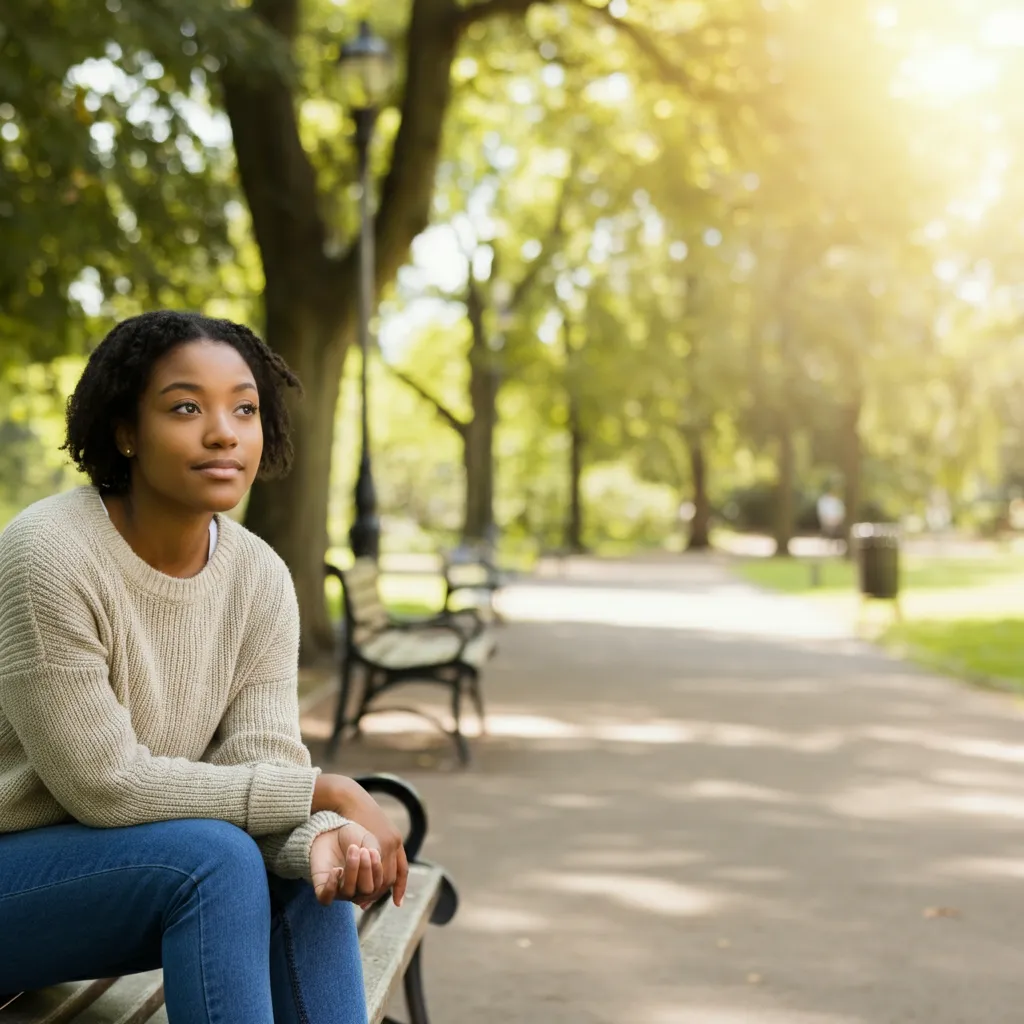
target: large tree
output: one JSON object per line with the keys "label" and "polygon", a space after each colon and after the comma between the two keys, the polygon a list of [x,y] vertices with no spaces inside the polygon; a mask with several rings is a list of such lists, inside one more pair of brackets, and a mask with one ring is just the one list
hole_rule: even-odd
{"label": "large tree", "polygon": [[[329,39],[330,17],[309,32],[299,0],[255,0],[243,16],[255,19],[296,58],[292,72],[272,66],[259,71],[229,63],[222,75],[225,107],[230,117],[241,182],[248,201],[265,272],[265,329],[267,338],[306,382],[306,399],[294,408],[296,465],[288,481],[259,483],[252,492],[247,524],[273,544],[292,569],[303,614],[303,646],[308,655],[330,643],[331,635],[323,599],[322,560],[327,543],[327,510],[334,419],[343,364],[355,331],[358,254],[352,235],[345,236],[323,187],[339,182],[336,166],[322,171],[304,141],[299,104],[304,73],[323,87],[321,68],[338,49]],[[553,30],[575,26],[577,47],[585,29],[622,34],[645,65],[676,86],[690,82],[684,60],[688,42],[702,61],[708,46],[689,32],[693,21],[664,23],[659,42],[642,22],[618,17],[614,4],[591,5],[583,0],[482,0],[467,5],[451,0],[413,0],[401,47],[405,62],[397,127],[383,182],[376,226],[376,274],[379,287],[392,282],[414,239],[427,225],[452,88],[452,67],[463,39],[470,35],[478,46],[489,31],[500,32],[496,45],[541,45],[542,40],[520,21],[532,8],[561,10]],[[640,16],[656,17],[655,4],[637,4]],[[321,136],[319,151],[333,144]]]}

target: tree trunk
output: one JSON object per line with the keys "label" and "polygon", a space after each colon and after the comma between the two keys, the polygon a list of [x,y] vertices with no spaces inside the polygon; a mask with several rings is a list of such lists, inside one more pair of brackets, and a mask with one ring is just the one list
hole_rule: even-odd
{"label": "tree trunk", "polygon": [[574,553],[582,553],[586,550],[583,541],[583,528],[582,477],[584,466],[584,456],[585,438],[582,430],[577,401],[570,393],[569,425],[570,443],[569,486],[569,505],[564,540],[564,548]]}
{"label": "tree trunk", "polygon": [[[347,340],[336,343],[344,328],[324,314],[302,318],[292,310],[282,310],[283,316],[268,315],[267,342],[282,355],[304,383],[304,397],[291,405],[295,456],[292,471],[284,481],[258,481],[252,491],[246,519],[247,527],[270,543],[291,569],[301,611],[301,647],[304,662],[315,660],[333,645],[333,635],[324,600],[324,555],[328,545],[327,517],[330,493],[331,459],[336,410]],[[277,291],[269,278],[267,284],[268,311],[275,305],[270,298]]]}
{"label": "tree trunk", "polygon": [[792,427],[788,415],[784,415],[779,435],[778,474],[775,513],[774,536],[776,547],[775,556],[784,556],[790,554],[790,545],[794,532],[794,507],[795,453]]}
{"label": "tree trunk", "polygon": [[704,448],[704,437],[700,431],[692,431],[686,436],[690,460],[693,490],[694,515],[690,527],[687,550],[705,550],[710,548],[710,523],[711,513],[707,482],[707,463]]}
{"label": "tree trunk", "polygon": [[[359,262],[355,246],[339,257],[328,256],[315,171],[300,141],[290,76],[280,69],[246,73],[228,64],[222,78],[226,111],[231,123],[240,179],[248,203],[265,273],[265,332],[268,343],[286,359],[306,385],[305,402],[293,406],[295,461],[292,475],[284,481],[258,483],[251,494],[247,523],[280,553],[292,572],[300,604],[303,660],[315,658],[332,640],[324,603],[323,559],[327,541],[327,508],[336,407],[345,355],[354,335]],[[450,67],[459,39],[458,9],[453,0],[414,0],[408,31],[406,79],[401,121],[376,220],[376,281],[378,289],[393,280],[415,236],[427,226],[444,121],[450,97]],[[290,48],[299,27],[299,0],[254,0],[249,10]]]}
{"label": "tree trunk", "polygon": [[466,492],[463,531],[463,539],[470,543],[490,540],[494,521],[494,466],[493,447],[496,422],[496,384],[493,371],[474,369],[471,382],[474,412],[472,421],[467,425],[464,437],[464,462],[466,477]]}
{"label": "tree trunk", "polygon": [[467,313],[472,329],[473,340],[469,356],[470,370],[470,399],[473,412],[471,421],[464,428],[465,500],[463,538],[468,543],[489,541],[494,521],[494,437],[497,420],[497,396],[500,385],[499,369],[496,364],[496,354],[490,348],[484,322],[484,301],[477,284],[471,277],[467,295]]}

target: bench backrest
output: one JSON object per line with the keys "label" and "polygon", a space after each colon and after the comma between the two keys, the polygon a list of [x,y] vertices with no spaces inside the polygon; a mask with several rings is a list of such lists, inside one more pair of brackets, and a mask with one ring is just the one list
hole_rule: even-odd
{"label": "bench backrest", "polygon": [[386,628],[389,622],[389,614],[380,597],[378,564],[371,558],[361,558],[356,560],[352,567],[341,572],[345,603],[345,612],[348,635],[356,646],[363,644],[372,636]]}

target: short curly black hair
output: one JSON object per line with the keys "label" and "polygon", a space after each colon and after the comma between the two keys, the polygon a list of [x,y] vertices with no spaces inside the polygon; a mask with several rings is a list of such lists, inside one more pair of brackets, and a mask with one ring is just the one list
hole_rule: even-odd
{"label": "short curly black hair", "polygon": [[265,443],[258,476],[266,478],[284,475],[290,469],[293,453],[285,394],[288,387],[302,390],[298,379],[281,357],[247,327],[225,319],[212,318],[189,312],[158,310],[129,318],[116,325],[93,351],[72,396],[68,399],[66,441],[63,448],[97,488],[107,493],[124,494],[130,489],[129,460],[119,452],[114,432],[119,424],[136,421],[139,400],[147,385],[155,362],[178,345],[202,339],[227,343],[237,350],[253,373],[260,397],[260,415]]}

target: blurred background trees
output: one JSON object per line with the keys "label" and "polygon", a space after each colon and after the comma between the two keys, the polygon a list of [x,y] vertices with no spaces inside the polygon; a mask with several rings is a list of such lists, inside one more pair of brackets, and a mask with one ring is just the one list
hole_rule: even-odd
{"label": "blurred background trees", "polygon": [[3,516],[73,478],[58,453],[61,407],[85,354],[117,318],[156,305],[186,306],[252,321],[305,379],[307,398],[296,410],[297,464],[292,479],[255,488],[247,520],[287,558],[300,593],[307,650],[329,641],[320,571],[325,548],[345,543],[356,455],[358,398],[353,387],[358,205],[351,123],[335,87],[338,49],[367,15],[399,56],[399,85],[381,117],[372,159],[380,197],[377,223],[380,354],[370,365],[375,468],[388,545],[404,547],[497,537],[522,551],[706,547],[722,529],[765,531],[783,552],[798,533],[814,529],[814,500],[834,485],[854,518],[951,519],[963,526],[995,530],[1024,484],[1024,342],[1020,272],[1024,259],[1021,77],[1024,16],[1003,0],[476,0],[410,0],[385,7],[348,0],[106,0],[22,0],[0,8],[0,503]]}

